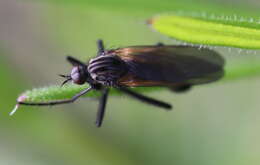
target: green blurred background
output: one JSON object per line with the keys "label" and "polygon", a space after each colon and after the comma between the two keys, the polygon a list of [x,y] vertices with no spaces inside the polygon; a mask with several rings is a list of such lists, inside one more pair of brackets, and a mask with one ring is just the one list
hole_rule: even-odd
{"label": "green blurred background", "polygon": [[[16,97],[24,90],[51,84],[60,84],[63,80],[56,75],[70,72],[71,67],[65,60],[65,55],[70,54],[85,61],[96,54],[96,40],[100,38],[104,40],[107,48],[113,48],[130,45],[153,44],[159,42],[170,44],[177,44],[174,40],[161,35],[145,25],[145,20],[155,15],[174,11],[191,12],[201,12],[252,15],[258,17],[260,2],[255,0],[248,1],[228,0],[133,0],[129,1],[109,0],[84,1],[80,0],[58,0],[54,1],[34,0],[0,0],[0,7],[0,164],[20,165],[39,164],[59,165],[84,164],[98,165],[145,164],[150,165],[167,164],[190,165],[228,165],[232,164],[241,165],[256,164],[260,163],[260,104],[259,100],[260,92],[260,78],[251,77],[225,82],[221,82],[196,87],[186,94],[175,94],[165,90],[146,93],[149,95],[174,104],[174,111],[168,112],[140,103],[125,96],[118,97],[114,96],[109,98],[106,115],[103,127],[99,129],[95,127],[94,123],[97,107],[97,102],[86,99],[81,99],[74,104],[51,107],[21,107],[13,117],[7,116],[15,104]],[[245,59],[259,60],[260,52],[254,51],[250,52],[224,48],[216,48],[226,59],[227,67]]]}

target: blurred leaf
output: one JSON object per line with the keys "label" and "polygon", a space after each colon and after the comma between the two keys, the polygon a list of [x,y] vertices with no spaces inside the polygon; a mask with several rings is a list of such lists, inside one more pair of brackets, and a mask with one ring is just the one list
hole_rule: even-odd
{"label": "blurred leaf", "polygon": [[[46,1],[43,2],[48,2],[53,4],[66,5],[77,5],[88,8],[91,7],[96,7],[106,9],[112,9],[118,11],[122,11],[129,14],[133,15],[137,14],[134,12],[145,14],[149,13],[171,11],[175,10],[188,11],[206,11],[226,13],[241,13],[246,14],[250,13],[250,14],[254,13],[258,15],[257,7],[249,3],[241,0],[237,1],[235,9],[232,2],[226,1],[224,6],[222,1],[216,0],[208,1],[210,0],[181,0],[183,1],[177,0],[141,0],[143,1],[137,0],[128,0],[124,1],[116,0],[98,0],[100,1],[92,0],[50,0]],[[251,10],[254,6],[256,10]]]}
{"label": "blurred leaf", "polygon": [[251,77],[255,77],[260,75],[260,63],[259,59],[257,60],[246,60],[239,62],[234,63],[233,65],[231,64],[226,66],[226,70],[224,79],[222,80],[234,80],[238,79]]}
{"label": "blurred leaf", "polygon": [[228,16],[206,15],[208,14],[200,15],[193,15],[188,16],[183,15],[163,15],[155,17],[150,20],[152,27],[158,31],[163,34],[174,38],[180,40],[197,44],[215,45],[222,46],[234,47],[250,49],[260,49],[260,27],[259,22],[252,18],[244,18],[236,16]]}

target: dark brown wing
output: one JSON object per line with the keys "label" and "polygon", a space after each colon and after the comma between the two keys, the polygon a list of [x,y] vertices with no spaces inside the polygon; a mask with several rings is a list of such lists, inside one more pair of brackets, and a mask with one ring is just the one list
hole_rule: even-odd
{"label": "dark brown wing", "polygon": [[220,79],[223,75],[223,71],[224,59],[217,53],[215,51],[204,48],[193,47],[187,46],[132,46],[134,47],[121,48],[109,52],[118,56],[125,61],[130,71],[118,81],[119,84],[125,86],[174,86],[178,85],[187,84],[193,85],[211,82]]}

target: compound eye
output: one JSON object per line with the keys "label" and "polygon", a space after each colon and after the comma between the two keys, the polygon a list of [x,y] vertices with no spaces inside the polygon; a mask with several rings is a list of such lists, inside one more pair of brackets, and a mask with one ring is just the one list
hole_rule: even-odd
{"label": "compound eye", "polygon": [[71,72],[71,76],[73,83],[78,84],[80,85],[85,83],[85,76],[83,72],[83,68],[79,66],[74,66],[76,67],[73,67]]}

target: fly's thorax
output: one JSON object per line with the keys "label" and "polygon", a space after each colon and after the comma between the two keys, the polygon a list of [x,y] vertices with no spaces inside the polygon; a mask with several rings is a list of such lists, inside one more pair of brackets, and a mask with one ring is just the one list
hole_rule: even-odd
{"label": "fly's thorax", "polygon": [[117,80],[123,76],[127,71],[126,65],[125,62],[118,57],[114,55],[104,55],[97,57],[90,60],[89,63],[88,67],[88,71],[92,79],[104,85],[109,86],[114,86],[117,84]]}

